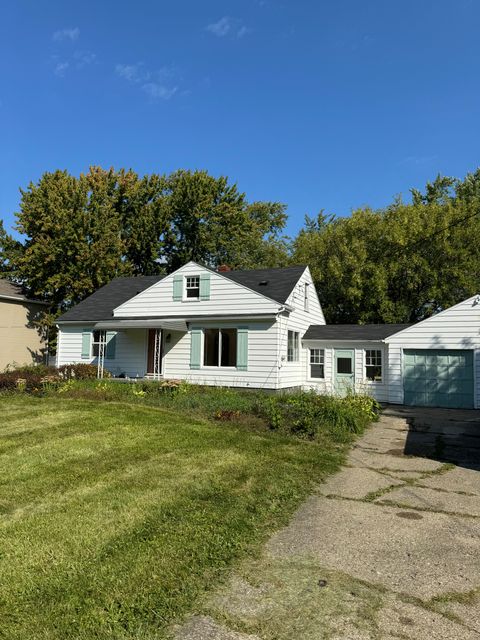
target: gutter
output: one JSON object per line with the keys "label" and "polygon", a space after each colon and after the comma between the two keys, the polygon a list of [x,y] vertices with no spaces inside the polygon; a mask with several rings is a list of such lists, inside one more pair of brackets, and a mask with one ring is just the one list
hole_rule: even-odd
{"label": "gutter", "polygon": [[0,294],[0,299],[11,300],[11,301],[22,302],[32,304],[37,304],[45,306],[49,306],[49,303],[42,301],[31,299],[26,298],[24,297],[12,296]]}

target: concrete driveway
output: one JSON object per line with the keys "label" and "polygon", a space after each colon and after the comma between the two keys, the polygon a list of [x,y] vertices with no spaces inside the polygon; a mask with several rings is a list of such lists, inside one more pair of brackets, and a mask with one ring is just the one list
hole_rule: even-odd
{"label": "concrete driveway", "polygon": [[227,586],[214,595],[201,611],[176,632],[176,638],[184,640],[356,640],[401,638],[412,640],[467,640],[480,638],[480,417],[477,411],[434,410],[387,407],[379,422],[363,436],[352,450],[344,469],[328,480],[298,511],[289,526],[278,532],[268,543],[260,559],[245,563]]}

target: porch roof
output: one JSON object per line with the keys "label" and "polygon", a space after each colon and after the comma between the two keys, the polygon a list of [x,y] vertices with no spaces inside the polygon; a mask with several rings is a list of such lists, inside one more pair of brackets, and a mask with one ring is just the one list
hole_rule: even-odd
{"label": "porch roof", "polygon": [[103,330],[112,330],[119,331],[127,329],[133,329],[138,328],[145,329],[149,328],[156,329],[164,329],[172,331],[176,331],[187,332],[187,323],[185,319],[181,318],[162,318],[152,319],[146,318],[131,320],[127,319],[123,320],[119,319],[115,319],[107,321],[102,321],[98,322],[94,325],[94,329]]}

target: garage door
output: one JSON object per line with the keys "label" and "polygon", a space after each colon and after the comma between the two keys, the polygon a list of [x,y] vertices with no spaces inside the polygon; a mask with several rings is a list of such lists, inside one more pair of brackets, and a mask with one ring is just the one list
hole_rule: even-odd
{"label": "garage door", "polygon": [[404,401],[406,405],[454,408],[474,408],[474,387],[473,352],[468,350],[404,350]]}

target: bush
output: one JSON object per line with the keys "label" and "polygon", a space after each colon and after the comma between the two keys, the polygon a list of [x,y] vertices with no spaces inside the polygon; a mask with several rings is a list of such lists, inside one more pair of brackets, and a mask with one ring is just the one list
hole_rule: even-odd
{"label": "bush", "polygon": [[30,393],[34,393],[43,391],[46,384],[54,383],[59,381],[58,376],[50,375],[45,376],[22,368],[21,370],[9,371],[0,374],[0,391],[25,391]]}
{"label": "bush", "polygon": [[379,406],[377,402],[368,396],[348,396],[344,398],[329,396],[318,395],[312,392],[302,392],[294,394],[270,397],[263,407],[266,418],[271,429],[286,431],[307,438],[312,439],[323,433],[329,433],[336,441],[343,442],[347,441],[364,430],[369,423],[377,417]]}
{"label": "bush", "polygon": [[56,367],[43,364],[39,363],[40,364],[20,365],[20,366],[13,364],[7,366],[4,373],[11,373],[25,377],[26,376],[31,375],[42,376],[40,377],[46,376],[57,375],[57,371]]}
{"label": "bush", "polygon": [[[72,364],[64,365],[58,368],[58,373],[62,378],[67,380],[71,379],[82,380],[96,379],[98,371],[96,365],[84,363]],[[104,369],[104,378],[108,378],[112,376],[109,371]]]}

